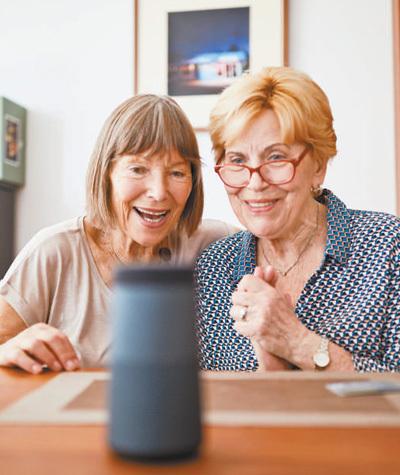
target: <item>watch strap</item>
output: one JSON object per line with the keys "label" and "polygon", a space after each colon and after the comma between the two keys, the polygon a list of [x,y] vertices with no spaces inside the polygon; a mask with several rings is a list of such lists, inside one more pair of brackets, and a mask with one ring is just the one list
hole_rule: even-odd
{"label": "watch strap", "polygon": [[329,364],[330,362],[329,345],[329,341],[330,340],[325,337],[321,337],[319,346],[315,353],[314,352],[313,358],[314,366],[316,370],[322,370],[326,368]]}

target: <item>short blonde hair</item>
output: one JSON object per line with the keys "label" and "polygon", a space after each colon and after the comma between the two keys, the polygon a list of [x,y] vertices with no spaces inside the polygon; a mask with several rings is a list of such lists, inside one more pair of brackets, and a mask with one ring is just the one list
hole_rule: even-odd
{"label": "short blonde hair", "polygon": [[145,152],[151,154],[176,152],[190,163],[192,175],[192,189],[177,226],[178,232],[183,230],[190,236],[197,228],[201,219],[203,208],[203,188],[201,170],[201,161],[195,134],[191,125],[185,114],[171,97],[146,94],[135,96],[125,101],[116,108],[107,119],[100,133],[93,151],[87,172],[86,187],[86,198],[88,219],[96,226],[103,229],[112,226],[116,223],[111,204],[111,191],[110,172],[112,159],[125,154],[133,155]]}
{"label": "short blonde hair", "polygon": [[254,118],[264,110],[269,109],[273,110],[277,116],[280,126],[284,142],[290,144],[297,142],[307,144],[313,151],[313,157],[324,163],[337,154],[336,145],[336,136],[333,126],[333,119],[328,99],[320,87],[305,74],[288,67],[267,67],[254,74],[246,74],[239,78],[221,94],[210,115],[210,131],[216,162],[220,163],[224,157],[226,144],[232,141],[243,128],[247,127]]}

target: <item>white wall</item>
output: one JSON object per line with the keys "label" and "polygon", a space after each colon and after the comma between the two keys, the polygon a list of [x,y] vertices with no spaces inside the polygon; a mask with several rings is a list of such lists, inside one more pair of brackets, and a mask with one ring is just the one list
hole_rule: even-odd
{"label": "white wall", "polygon": [[[88,159],[98,132],[105,118],[118,103],[132,94],[133,62],[133,0],[0,0],[0,94],[28,107],[27,168],[27,186],[19,192],[17,207],[17,249],[21,247],[34,232],[44,226],[81,213],[84,205],[84,177]],[[290,64],[307,72],[324,88],[331,100],[339,142],[339,155],[330,168],[328,183],[351,207],[395,211],[391,4],[391,0],[290,0]],[[222,218],[234,222],[221,185],[213,175],[212,164],[206,137],[199,135],[207,166],[206,216]]]}
{"label": "white wall", "polygon": [[329,97],[335,120],[335,127],[338,138],[338,156],[331,162],[326,183],[351,207],[365,209],[380,210],[395,213],[395,182],[394,105],[392,25],[392,0],[291,0],[290,5],[290,64],[307,72],[320,84]]}
{"label": "white wall", "polygon": [[[338,138],[338,155],[329,165],[325,185],[336,193],[349,207],[384,211],[396,214],[394,139],[394,114],[392,24],[391,0],[290,0],[289,5],[289,64],[308,73],[324,90],[329,97],[335,120],[334,124]],[[213,192],[206,195],[205,216],[218,217],[222,212],[228,221],[236,222],[223,191],[213,176]],[[212,174],[212,160],[207,139],[201,133],[200,144],[207,163],[206,176]]]}
{"label": "white wall", "polygon": [[133,93],[133,0],[0,0],[0,94],[28,108],[27,153],[27,169],[26,186],[18,193],[16,245],[18,249],[40,228],[82,213],[84,206],[84,182],[86,166],[98,132],[106,117],[117,104]]}

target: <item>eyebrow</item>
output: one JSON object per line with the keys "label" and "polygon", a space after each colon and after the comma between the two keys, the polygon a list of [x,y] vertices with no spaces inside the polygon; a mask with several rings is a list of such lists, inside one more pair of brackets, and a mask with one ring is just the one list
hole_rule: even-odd
{"label": "eyebrow", "polygon": [[145,163],[148,161],[143,157],[142,157],[135,155],[127,155],[123,157],[121,161],[127,163],[132,163],[136,162]]}
{"label": "eyebrow", "polygon": [[286,144],[278,142],[279,143],[275,143],[268,146],[264,148],[263,153],[267,152],[275,148],[275,147],[279,147],[284,146],[286,147]]}
{"label": "eyebrow", "polygon": [[[150,164],[148,163],[152,161],[151,160],[150,156],[145,156],[131,155],[132,156],[128,156],[124,157],[125,164],[126,163],[131,163]],[[188,163],[185,159],[180,159],[169,164],[167,161],[166,165],[168,168],[173,167],[180,166],[184,166]]]}
{"label": "eyebrow", "polygon": [[189,164],[189,162],[184,160],[178,160],[180,161],[171,162],[173,163],[168,163],[167,166],[171,167],[175,166],[179,166]]}
{"label": "eyebrow", "polygon": [[[275,143],[267,146],[261,151],[260,155],[263,155],[276,147],[281,146],[286,146],[286,144],[282,143],[278,142],[280,143]],[[231,150],[225,154],[227,155],[225,156],[234,155],[244,157],[247,155],[246,154],[242,152]]]}

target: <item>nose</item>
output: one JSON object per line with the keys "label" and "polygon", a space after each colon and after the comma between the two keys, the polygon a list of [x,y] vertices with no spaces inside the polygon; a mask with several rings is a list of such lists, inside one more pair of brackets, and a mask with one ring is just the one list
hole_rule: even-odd
{"label": "nose", "polygon": [[257,191],[262,190],[269,186],[269,184],[263,179],[258,171],[254,171],[251,176],[250,180],[246,188],[251,190],[253,191]]}
{"label": "nose", "polygon": [[162,201],[166,199],[168,190],[167,189],[167,181],[165,175],[162,173],[155,172],[157,173],[152,173],[147,177],[146,182],[146,196],[156,201]]}

